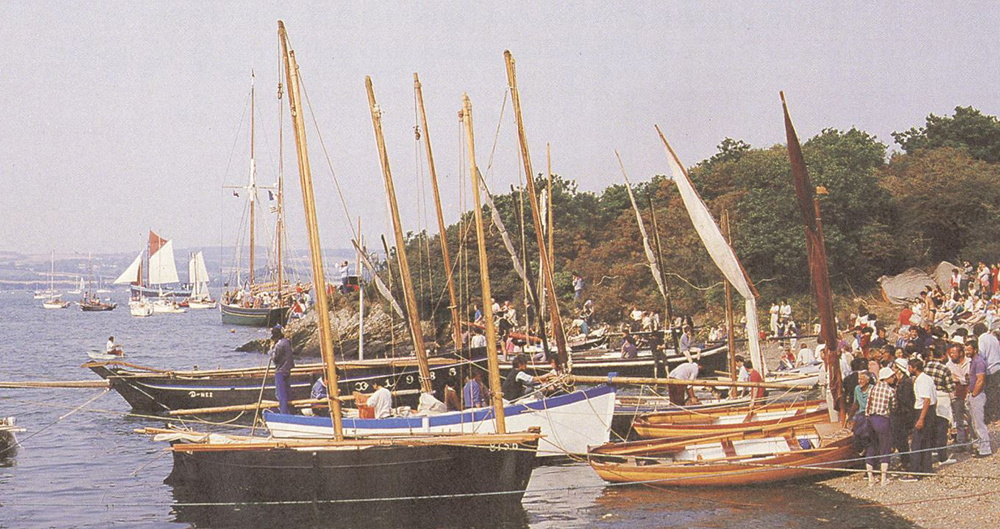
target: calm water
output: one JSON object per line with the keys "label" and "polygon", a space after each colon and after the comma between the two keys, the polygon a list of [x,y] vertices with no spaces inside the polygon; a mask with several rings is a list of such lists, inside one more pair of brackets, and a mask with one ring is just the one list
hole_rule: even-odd
{"label": "calm water", "polygon": [[[175,505],[174,489],[162,482],[171,470],[171,459],[161,455],[163,446],[132,430],[146,426],[162,426],[164,421],[126,416],[130,409],[116,393],[95,389],[0,389],[0,416],[14,415],[27,432],[19,435],[24,445],[14,457],[0,458],[0,527],[122,527],[309,526],[341,527],[352,524],[341,518],[317,516],[309,511],[290,513],[232,511],[226,508],[208,513]],[[870,508],[857,507],[853,501],[820,485],[806,484],[727,491],[693,490],[662,490],[646,487],[607,487],[586,464],[575,463],[535,469],[521,510],[503,519],[480,519],[480,525],[544,528],[590,527],[838,527],[909,527],[906,522]],[[138,364],[172,368],[258,366],[266,361],[261,355],[235,352],[234,348],[251,338],[265,336],[265,330],[223,327],[217,311],[207,310],[135,320],[123,306],[110,313],[83,313],[76,306],[63,310],[44,310],[28,293],[0,293],[0,381],[98,379],[88,370],[80,368],[90,350],[102,349],[109,334],[125,345],[129,360]],[[390,516],[381,520],[383,525],[413,526],[407,521]],[[85,408],[61,420],[62,416],[95,397]],[[432,526],[449,525],[444,518],[429,521]]]}

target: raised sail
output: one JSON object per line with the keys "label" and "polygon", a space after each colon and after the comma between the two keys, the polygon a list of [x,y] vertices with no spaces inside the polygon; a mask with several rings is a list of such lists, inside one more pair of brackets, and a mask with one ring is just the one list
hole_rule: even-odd
{"label": "raised sail", "polygon": [[179,279],[175,262],[172,244],[172,240],[167,240],[156,252],[151,254],[149,258],[149,284],[157,285],[173,283],[179,283]]}
{"label": "raised sail", "polygon": [[752,365],[763,375],[766,374],[766,367],[763,361],[759,341],[759,326],[757,317],[755,293],[746,276],[733,249],[728,244],[712,215],[698,193],[694,188],[686,171],[658,127],[656,128],[668,152],[668,162],[673,180],[677,187],[693,225],[715,264],[733,286],[745,298],[745,309],[748,340]]}
{"label": "raised sail", "polygon": [[123,273],[118,278],[114,280],[113,284],[141,284],[141,279],[140,275],[142,263],[142,251]]}
{"label": "raised sail", "polygon": [[208,286],[209,277],[204,260],[203,253],[199,251],[193,255],[189,262],[189,280],[192,285],[191,299],[206,299],[210,297]]}

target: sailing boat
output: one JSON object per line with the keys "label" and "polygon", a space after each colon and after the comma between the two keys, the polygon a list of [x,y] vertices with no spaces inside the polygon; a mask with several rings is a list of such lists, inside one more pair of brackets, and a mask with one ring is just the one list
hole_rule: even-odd
{"label": "sailing boat", "polygon": [[199,251],[192,255],[189,264],[189,281],[192,286],[192,292],[187,302],[188,309],[208,309],[216,307],[216,301],[212,299],[208,287],[209,278],[202,251]]}
{"label": "sailing boat", "polygon": [[[151,301],[145,298],[142,293],[143,267],[143,252],[140,252],[132,262],[120,276],[114,280],[113,284],[130,284],[133,293],[129,303],[130,314],[135,317],[148,317],[153,315],[153,306]],[[138,293],[134,290],[138,287]]]}
{"label": "sailing boat", "polygon": [[[142,275],[131,275],[132,265],[116,280],[114,284],[129,283],[132,299],[169,297],[182,298],[190,296],[190,289],[180,288],[176,265],[174,257],[172,240],[163,239],[150,229],[146,251],[147,259],[146,281],[144,284]],[[139,263],[141,264],[142,254],[140,254]]]}
{"label": "sailing boat", "polygon": [[67,291],[68,294],[82,294],[84,290],[84,282],[82,276],[80,276],[78,286],[74,289]]}
{"label": "sailing boat", "polygon": [[54,252],[51,257],[50,270],[50,283],[49,290],[50,296],[47,300],[43,302],[43,307],[46,309],[63,309],[68,307],[71,303],[62,301],[58,296],[59,293],[54,289]]}
{"label": "sailing boat", "polygon": [[[283,266],[281,261],[283,201],[283,188],[281,171],[279,171],[276,241],[277,251],[277,285],[260,285],[255,283],[255,269],[256,233],[255,224],[258,193],[255,153],[255,101],[254,76],[251,74],[251,94],[250,159],[248,181],[246,185],[235,188],[242,190],[246,193],[249,216],[249,269],[248,280],[244,286],[237,275],[236,292],[226,292],[220,305],[221,319],[224,324],[264,327],[285,323],[290,306],[284,304],[284,287],[281,275]],[[273,287],[274,293],[266,292],[268,286]]]}
{"label": "sailing boat", "polygon": [[105,303],[100,300],[100,297],[93,293],[92,268],[88,261],[88,281],[86,293],[79,303],[81,310],[88,312],[101,312],[114,310],[118,305],[115,303]]}
{"label": "sailing boat", "polygon": [[[193,433],[147,428],[146,432],[170,443],[175,465],[167,480],[181,490],[187,490],[202,503],[234,502],[301,503],[307,509],[352,508],[378,510],[392,509],[394,505],[420,505],[415,514],[435,519],[435,506],[453,513],[462,511],[475,520],[483,519],[483,508],[518,505],[529,481],[539,433],[435,436],[415,435],[344,439],[332,335],[325,288],[315,289],[320,343],[330,389],[329,408],[334,427],[333,439],[282,439]],[[314,284],[325,285],[311,174],[305,142],[297,63],[288,46],[283,24],[278,22],[295,133]],[[495,348],[491,360],[491,378],[497,376]],[[498,430],[504,431],[502,406],[497,415]],[[412,300],[412,284],[407,299]]]}

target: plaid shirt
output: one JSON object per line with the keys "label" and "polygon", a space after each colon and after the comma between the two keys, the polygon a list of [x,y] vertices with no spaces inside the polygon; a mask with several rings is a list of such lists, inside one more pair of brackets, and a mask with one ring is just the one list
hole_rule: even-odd
{"label": "plaid shirt", "polygon": [[933,379],[936,389],[948,393],[953,393],[955,390],[955,383],[951,371],[943,364],[937,361],[931,360],[926,365],[924,372]]}
{"label": "plaid shirt", "polygon": [[895,392],[894,388],[883,381],[878,381],[872,388],[869,393],[865,414],[869,416],[878,415],[888,417],[891,411],[895,406]]}

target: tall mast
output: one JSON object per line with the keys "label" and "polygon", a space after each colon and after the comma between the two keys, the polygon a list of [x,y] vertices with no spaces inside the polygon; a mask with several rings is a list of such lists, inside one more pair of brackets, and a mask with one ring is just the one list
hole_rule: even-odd
{"label": "tall mast", "polygon": [[277,249],[277,282],[278,304],[279,308],[283,306],[283,272],[282,247],[284,235],[284,227],[283,216],[284,212],[283,205],[284,198],[283,189],[283,112],[281,109],[281,100],[283,97],[283,86],[279,78],[277,97],[279,101],[279,145],[278,168],[278,183],[277,214],[276,233],[277,239],[276,243]]}
{"label": "tall mast", "polygon": [[665,316],[667,327],[675,352],[679,354],[679,343],[677,335],[672,330],[673,321],[672,306],[669,287],[666,281],[665,270],[663,262],[662,250],[655,210],[653,206],[651,192],[647,197],[651,220],[653,235],[656,251],[656,259],[659,270],[665,301]]}
{"label": "tall mast", "polygon": [[447,245],[446,229],[443,219],[440,196],[427,121],[422,93],[422,86],[416,73],[414,73],[414,85],[421,117],[421,122],[426,150],[439,230],[439,235],[450,300],[450,308],[454,329],[454,342],[456,350],[461,348],[461,326],[453,279],[451,262]]}
{"label": "tall mast", "polygon": [[462,116],[465,127],[472,185],[473,189],[474,209],[476,227],[481,280],[484,318],[486,330],[489,377],[493,406],[496,419],[496,432],[501,433],[506,433],[505,419],[499,370],[499,364],[496,345],[496,334],[491,299],[491,290],[485,244],[485,235],[483,226],[479,186],[480,180],[475,154],[475,143],[473,130],[472,109],[472,104],[467,94],[463,94],[463,107]]}
{"label": "tall mast", "polygon": [[506,62],[506,68],[513,107],[517,125],[521,155],[524,166],[535,233],[546,286],[550,309],[550,318],[554,336],[556,341],[560,364],[565,366],[571,361],[567,353],[566,342],[562,324],[555,290],[553,274],[545,247],[544,236],[542,232],[538,201],[534,183],[534,175],[524,129],[519,96],[517,87],[514,60],[508,49],[504,54]]}
{"label": "tall mast", "polygon": [[548,243],[549,261],[554,267],[554,245],[553,202],[552,178],[551,157],[551,151],[550,144],[546,143],[547,159],[547,215]]}
{"label": "tall mast", "polygon": [[343,440],[343,431],[336,366],[333,349],[333,335],[329,316],[319,235],[313,188],[306,143],[304,121],[300,105],[298,70],[293,51],[289,47],[283,22],[279,21],[278,30],[282,48],[287,82],[289,89],[289,101],[296,141],[296,148],[306,224],[308,233],[316,303],[316,308],[319,325],[321,353],[325,364],[329,398],[330,415],[333,423],[335,440]]}
{"label": "tall mast", "polygon": [[[728,280],[724,281],[726,303],[725,310],[727,330],[727,342],[729,353],[729,368],[731,380],[736,381],[737,379],[735,360],[736,351],[735,346],[734,323],[734,314],[732,302],[732,287]],[[722,215],[721,230],[727,242],[731,245],[730,221],[729,217],[728,210],[723,210]]]}
{"label": "tall mast", "polygon": [[381,162],[381,166],[392,218],[405,303],[407,308],[407,319],[411,332],[420,374],[421,391],[428,394],[432,393],[431,378],[420,322],[420,318],[418,310],[405,248],[405,240],[403,234],[390,167],[385,145],[381,122],[381,111],[377,105],[370,76],[366,76],[366,87],[369,100],[373,126]]}
{"label": "tall mast", "polygon": [[250,151],[250,195],[249,199],[250,203],[249,227],[250,231],[250,259],[249,282],[251,289],[254,282],[255,254],[255,213],[256,191],[256,176],[255,153],[254,149],[255,143],[255,90],[254,83],[255,77],[252,71],[251,78],[251,125],[250,130],[251,134]]}

